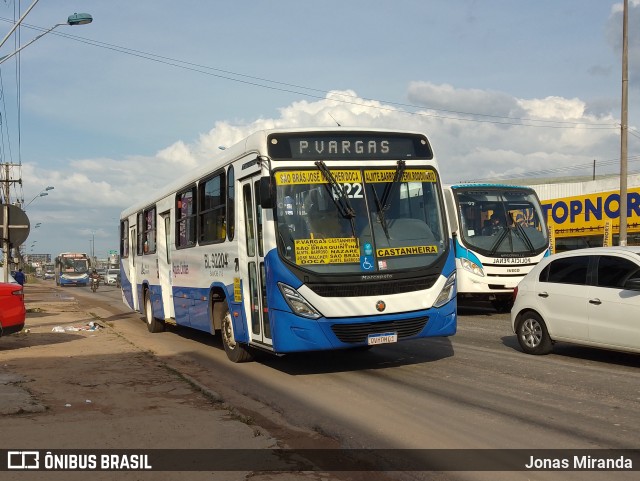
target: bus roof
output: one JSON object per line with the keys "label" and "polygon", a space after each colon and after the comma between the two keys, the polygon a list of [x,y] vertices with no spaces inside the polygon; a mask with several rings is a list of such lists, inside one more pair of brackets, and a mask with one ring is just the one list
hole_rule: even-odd
{"label": "bus roof", "polygon": [[516,190],[526,190],[531,191],[535,190],[532,187],[519,185],[507,184],[481,183],[463,183],[459,184],[453,184],[448,186],[453,189],[464,188],[508,188]]}

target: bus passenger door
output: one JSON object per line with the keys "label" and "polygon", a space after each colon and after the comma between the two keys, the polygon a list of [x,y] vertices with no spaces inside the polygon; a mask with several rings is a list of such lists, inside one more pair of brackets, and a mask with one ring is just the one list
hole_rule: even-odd
{"label": "bus passenger door", "polygon": [[157,252],[158,269],[159,283],[161,288],[163,309],[165,319],[175,318],[173,298],[172,285],[171,245],[171,216],[169,211],[160,214],[159,217],[157,239],[158,237]]}
{"label": "bus passenger door", "polygon": [[131,293],[133,305],[132,309],[139,311],[141,307],[140,301],[138,297],[138,291],[137,260],[136,258],[137,254],[137,238],[136,225],[130,227],[130,231],[129,240],[130,244],[129,248],[130,256],[130,263],[127,263],[128,268],[128,272],[126,273],[131,285]]}
{"label": "bus passenger door", "polygon": [[241,181],[244,222],[243,227],[245,231],[244,240],[245,256],[241,256],[240,263],[240,273],[242,281],[245,315],[247,319],[251,342],[263,345],[269,349],[272,345],[271,332],[270,328],[266,292],[266,275],[264,261],[263,223],[262,209],[259,199],[259,176],[254,176]]}

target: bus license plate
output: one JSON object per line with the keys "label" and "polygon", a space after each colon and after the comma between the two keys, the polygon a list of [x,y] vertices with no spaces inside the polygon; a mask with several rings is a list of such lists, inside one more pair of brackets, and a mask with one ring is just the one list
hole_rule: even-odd
{"label": "bus license plate", "polygon": [[385,332],[387,333],[373,334],[368,335],[367,340],[367,345],[375,345],[389,343],[393,343],[397,342],[397,332]]}

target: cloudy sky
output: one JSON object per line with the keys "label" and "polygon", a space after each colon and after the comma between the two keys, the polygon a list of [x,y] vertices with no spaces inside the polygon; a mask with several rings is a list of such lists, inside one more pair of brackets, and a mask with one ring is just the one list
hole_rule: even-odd
{"label": "cloudy sky", "polygon": [[[25,243],[26,252],[89,251],[93,240],[98,257],[117,247],[118,213],[142,197],[204,161],[221,146],[226,146],[263,127],[324,126],[366,127],[405,128],[423,131],[431,138],[445,182],[531,177],[590,175],[594,159],[599,173],[618,171],[620,151],[622,0],[539,0],[532,2],[509,0],[218,0],[214,1],[118,0],[40,0],[26,17],[18,39],[14,35],[1,47],[0,56],[7,55],[75,12],[91,13],[95,21],[88,26],[61,26],[22,51],[19,65],[13,59],[0,64],[2,162],[22,164],[12,175],[22,177],[22,187],[12,192],[12,201],[23,197],[32,224],[41,223]],[[640,171],[640,0],[629,0],[629,171]],[[0,0],[0,33],[4,36],[33,1]],[[45,197],[36,197],[47,185],[56,187]]]}

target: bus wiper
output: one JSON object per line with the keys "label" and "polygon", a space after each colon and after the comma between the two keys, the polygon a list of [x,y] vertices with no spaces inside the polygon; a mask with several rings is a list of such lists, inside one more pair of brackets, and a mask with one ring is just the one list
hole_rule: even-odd
{"label": "bus wiper", "polygon": [[372,187],[378,213],[378,217],[386,237],[389,242],[390,238],[388,231],[388,228],[385,216],[385,211],[389,209],[390,205],[390,200],[403,176],[406,166],[406,162],[403,160],[398,160],[396,171],[395,171],[393,180],[389,183],[386,184],[382,196],[382,201],[378,196],[376,189]]}
{"label": "bus wiper", "polygon": [[535,249],[529,237],[520,223],[516,222],[515,223],[515,229],[516,233],[524,242],[531,253],[535,253]]}
{"label": "bus wiper", "polygon": [[508,234],[509,232],[509,228],[505,227],[503,227],[503,231],[499,234],[498,238],[493,244],[490,251],[493,256],[497,253],[497,250],[504,240]]}
{"label": "bus wiper", "polygon": [[323,161],[316,161],[315,164],[323,175],[327,182],[325,186],[338,211],[343,218],[348,218],[350,221],[353,237],[356,238],[356,233],[355,222],[356,212],[349,200],[348,196],[340,185],[335,179]]}
{"label": "bus wiper", "polygon": [[375,201],[378,214],[378,218],[382,227],[386,237],[389,242],[391,241],[388,231],[388,228],[385,216],[384,211],[385,210],[376,190],[375,185],[372,185],[372,189],[374,196]]}
{"label": "bus wiper", "polygon": [[398,160],[397,167],[395,172],[394,177],[391,183],[387,183],[383,192],[382,201],[383,210],[387,210],[390,206],[389,200],[392,196],[401,180],[403,175],[406,168],[406,162],[403,160]]}

